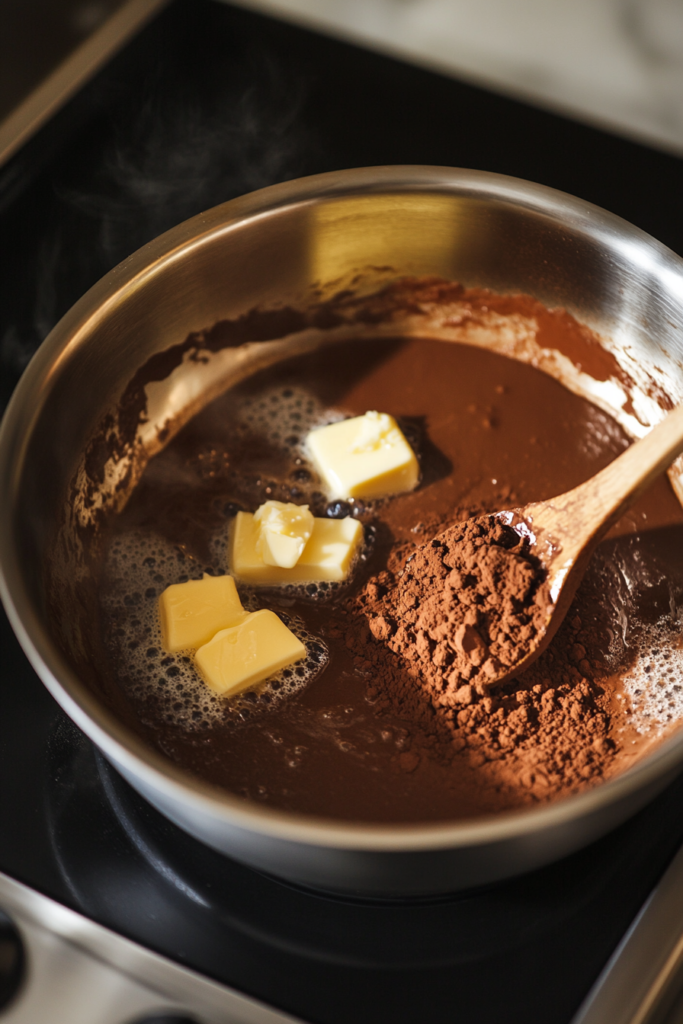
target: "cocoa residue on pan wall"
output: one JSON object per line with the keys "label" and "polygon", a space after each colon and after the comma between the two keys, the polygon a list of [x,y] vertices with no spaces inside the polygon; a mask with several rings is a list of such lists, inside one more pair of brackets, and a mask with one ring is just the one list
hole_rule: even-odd
{"label": "cocoa residue on pan wall", "polygon": [[[459,283],[435,278],[400,278],[370,294],[359,294],[351,288],[341,290],[328,299],[313,302],[301,309],[288,305],[272,309],[253,309],[233,319],[221,320],[209,328],[193,332],[182,342],[152,356],[139,369],[124,390],[115,413],[105,416],[86,453],[86,469],[95,490],[102,485],[104,466],[109,458],[120,459],[134,442],[138,428],[146,416],[146,385],[165,379],[186,359],[198,359],[201,353],[214,352],[248,343],[274,340],[312,328],[327,330],[342,326],[396,324],[410,315],[422,314],[435,307],[459,304],[458,322],[476,321],[489,310],[504,315],[516,314],[535,319],[538,325],[537,341],[541,347],[560,351],[578,367],[597,380],[617,379],[629,395],[635,383],[621,367],[613,354],[603,347],[594,333],[562,308],[550,309],[528,295],[500,295],[483,288],[466,288]],[[667,409],[668,397],[661,394],[660,404]]]}

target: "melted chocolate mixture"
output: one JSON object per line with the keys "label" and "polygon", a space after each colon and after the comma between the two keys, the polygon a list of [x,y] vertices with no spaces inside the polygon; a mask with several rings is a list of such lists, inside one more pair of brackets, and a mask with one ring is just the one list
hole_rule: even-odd
{"label": "melted chocolate mixture", "polygon": [[[211,539],[223,533],[237,508],[253,510],[267,498],[310,504],[315,515],[355,513],[366,525],[367,555],[348,586],[315,599],[284,597],[278,590],[255,593],[259,603],[301,618],[309,632],[323,640],[330,661],[306,688],[271,709],[260,707],[248,718],[226,709],[225,720],[189,729],[164,718],[164,694],[133,703],[150,740],[188,771],[244,797],[290,811],[368,822],[438,821],[475,816],[548,798],[527,780],[496,780],[465,749],[445,759],[418,723],[375,695],[371,665],[346,643],[349,630],[365,629],[365,619],[354,617],[354,601],[372,575],[398,569],[410,552],[450,524],[472,515],[545,499],[574,487],[602,468],[628,445],[627,437],[609,416],[533,368],[480,349],[426,339],[370,340],[338,343],[263,371],[225,394],[192,420],[149,466],[124,513],[111,526],[111,541],[134,530],[162,536],[181,549],[186,575],[198,575],[212,555]],[[683,592],[683,511],[663,478],[624,518],[598,552],[565,626],[551,646],[575,644],[582,614],[605,625],[596,638],[609,665],[598,658],[585,670],[611,739],[600,765],[586,775],[586,785],[622,769],[642,746],[615,698],[614,650],[627,666],[632,632],[674,609]],[[283,395],[306,392],[323,408],[357,416],[372,408],[396,415],[419,455],[423,478],[415,492],[363,506],[329,505],[298,445],[303,438],[294,433],[276,444],[259,425],[250,427],[234,413],[241,402],[278,391]],[[111,659],[103,668],[125,691],[129,685],[116,646],[123,616],[136,614],[133,606],[105,623],[105,643]],[[577,777],[567,777],[566,793],[577,789]],[[531,679],[542,691],[551,681]],[[614,605],[605,592],[618,594]]]}

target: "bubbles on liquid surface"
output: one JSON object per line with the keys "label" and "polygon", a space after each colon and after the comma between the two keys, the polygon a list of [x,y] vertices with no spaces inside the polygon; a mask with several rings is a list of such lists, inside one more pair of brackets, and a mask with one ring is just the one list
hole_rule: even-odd
{"label": "bubbles on liquid surface", "polygon": [[270,606],[306,646],[307,658],[282,670],[255,688],[232,698],[223,698],[212,693],[195,670],[192,650],[170,654],[163,648],[158,609],[158,597],[168,585],[201,578],[205,571],[217,576],[224,573],[225,538],[215,538],[211,562],[205,566],[178,547],[161,538],[139,532],[132,532],[113,539],[105,566],[102,605],[105,622],[105,642],[117,665],[119,681],[133,699],[154,701],[154,718],[188,730],[200,729],[220,721],[241,722],[272,709],[304,688],[327,664],[330,656],[322,640],[305,629],[301,620],[267,601],[260,601],[254,592],[238,588],[243,605],[248,612]]}
{"label": "bubbles on liquid surface", "polygon": [[[150,534],[132,532],[113,539],[104,571],[103,605],[106,642],[118,667],[119,680],[133,699],[153,702],[154,717],[186,729],[199,729],[218,721],[243,721],[271,709],[304,688],[326,665],[330,655],[321,639],[309,633],[300,619],[287,613],[294,600],[327,601],[348,585],[348,581],[292,584],[268,591],[237,585],[244,608],[250,612],[267,606],[277,613],[307,647],[307,658],[275,675],[255,689],[229,699],[212,694],[195,670],[191,650],[170,654],[163,649],[158,613],[158,597],[167,586],[200,578],[205,571],[217,576],[225,572],[229,525],[209,539],[210,559],[205,566],[178,546]],[[322,495],[316,471],[308,459],[305,442],[309,431],[346,417],[340,411],[328,408],[306,390],[293,386],[277,386],[255,394],[234,392],[232,410],[238,433],[263,437],[269,444],[286,452],[291,460],[290,482],[296,486],[296,503],[321,507],[319,513],[335,518],[367,511],[356,502],[331,503]],[[365,540],[350,570],[349,581],[358,565],[370,556],[375,536],[374,526],[364,526]],[[226,503],[225,512],[231,519],[239,507]],[[271,496],[265,480],[262,501]]]}
{"label": "bubbles on liquid surface", "polygon": [[315,475],[305,454],[305,440],[311,430],[345,418],[344,414],[323,405],[318,398],[301,388],[290,386],[270,388],[255,395],[236,395],[232,411],[236,418],[246,429],[263,437],[274,446],[301,456],[300,482],[305,483]]}
{"label": "bubbles on liquid surface", "polygon": [[629,699],[632,713],[632,723],[639,732],[643,733],[662,728],[683,718],[683,640],[678,622],[674,623],[668,615],[654,625],[644,626],[635,642],[636,654],[632,665],[623,675],[623,690]]}

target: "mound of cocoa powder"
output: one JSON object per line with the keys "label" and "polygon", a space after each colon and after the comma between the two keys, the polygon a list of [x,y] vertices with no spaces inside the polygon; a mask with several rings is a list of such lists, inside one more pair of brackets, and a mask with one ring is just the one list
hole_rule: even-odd
{"label": "mound of cocoa powder", "polygon": [[610,735],[611,701],[594,677],[600,674],[600,623],[572,612],[545,653],[527,670],[504,686],[491,689],[490,673],[514,661],[516,651],[532,638],[542,619],[547,600],[543,570],[520,536],[492,516],[451,526],[411,554],[401,571],[378,573],[348,605],[349,615],[361,620],[358,630],[350,630],[347,642],[368,674],[367,697],[378,711],[392,711],[413,725],[411,748],[399,766],[405,771],[415,770],[423,756],[450,763],[461,759],[476,770],[480,786],[497,790],[503,803],[523,786],[532,802],[576,792],[610,773],[617,747]]}
{"label": "mound of cocoa powder", "polygon": [[547,618],[549,599],[543,566],[529,550],[529,541],[491,515],[452,526],[423,546],[409,559],[395,586],[386,592],[383,603],[384,612],[368,619],[372,635],[419,665],[422,682],[435,703],[454,706],[463,687],[485,688],[529,650]]}

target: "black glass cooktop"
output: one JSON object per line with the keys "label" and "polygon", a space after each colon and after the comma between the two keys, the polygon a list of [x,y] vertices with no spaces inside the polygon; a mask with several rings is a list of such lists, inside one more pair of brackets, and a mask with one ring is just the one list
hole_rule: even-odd
{"label": "black glass cooktop", "polygon": [[[683,778],[619,830],[575,856],[525,877],[480,891],[429,900],[388,902],[332,897],[286,885],[212,852],[165,821],[125,784],[62,713],[31,670],[3,617],[0,643],[0,869],[131,938],[288,1012],[321,1024],[446,1024],[566,1024],[683,839]],[[177,0],[0,174],[0,396],[5,403],[23,367],[51,326],[99,276],[157,233],[213,204],[278,180],[336,168],[389,163],[429,163],[480,168],[513,174],[572,192],[624,216],[683,252],[683,164],[670,156],[351,46],[208,0]]]}

